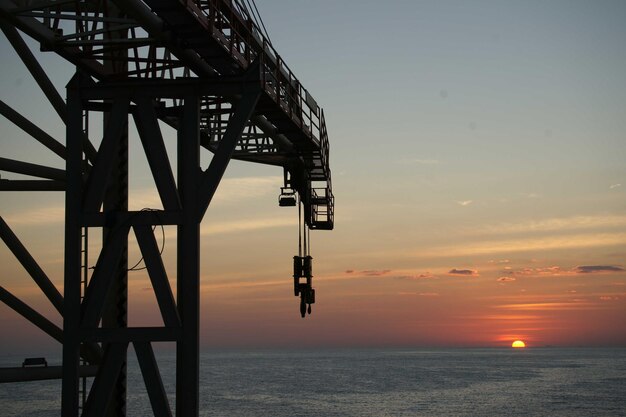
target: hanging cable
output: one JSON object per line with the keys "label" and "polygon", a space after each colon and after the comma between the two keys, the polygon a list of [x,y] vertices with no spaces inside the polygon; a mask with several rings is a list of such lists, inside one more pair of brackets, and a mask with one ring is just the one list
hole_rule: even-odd
{"label": "hanging cable", "polygon": [[[145,263],[143,267],[138,267],[144,259],[143,254],[137,263],[130,268],[126,270],[130,272],[139,271],[147,269],[147,265],[146,267]],[[161,247],[159,250],[159,255],[162,255],[164,250],[165,244],[165,236],[164,227],[161,223],[161,236],[162,234],[161,243]],[[148,208],[144,208],[140,211],[151,211],[156,212],[160,210]],[[157,225],[152,226],[152,233],[156,230]]]}
{"label": "hanging cable", "polygon": [[246,18],[254,23],[258,31],[267,42],[271,45],[272,43],[270,39],[269,34],[265,26],[258,9],[254,0],[235,0],[235,5],[238,6],[240,13],[244,14]]}
{"label": "hanging cable", "polygon": [[306,229],[307,235],[307,247],[308,249],[306,255],[309,256],[310,256],[311,250],[311,236],[310,238],[311,229],[307,227],[307,231]]}
{"label": "hanging cable", "polygon": [[261,33],[260,29],[260,25],[256,17],[256,15],[254,15],[252,11],[252,7],[248,0],[242,0],[240,1],[238,0],[237,3],[242,10],[245,14],[247,16],[245,16],[249,21],[253,22],[255,27],[259,28],[259,33]]}
{"label": "hanging cable", "polygon": [[257,15],[265,37],[268,43],[271,45],[272,43],[270,39],[269,35],[263,21],[256,5],[255,0],[251,0],[253,7],[255,12],[256,10],[256,15]]}
{"label": "hanging cable", "polygon": [[[315,303],[315,291],[312,286],[312,258],[310,255],[310,229],[307,224],[307,212],[303,212],[303,206],[299,192],[297,195],[298,215],[298,255],[293,257],[293,263],[294,295],[300,298],[300,311],[301,317],[305,317],[307,313],[311,315],[311,305]],[[304,210],[308,210],[305,206]]]}
{"label": "hanging cable", "polygon": [[303,239],[304,243],[304,256],[308,256],[309,254],[308,248],[307,229],[306,220],[304,219],[302,227],[303,235],[304,235]]}
{"label": "hanging cable", "polygon": [[248,10],[245,4],[240,0],[234,0],[233,3],[236,7],[237,11],[238,12],[243,15],[243,17],[249,19],[247,20],[251,20],[249,11]]}
{"label": "hanging cable", "polygon": [[256,19],[254,15],[253,15],[251,11],[251,7],[248,1],[246,0],[242,0],[244,1],[239,1],[239,2],[241,6],[245,11],[249,20],[254,21],[256,24]]}
{"label": "hanging cable", "polygon": [[252,21],[253,19],[248,7],[245,2],[237,0],[235,3],[239,6],[240,12],[242,12],[248,20]]}
{"label": "hanging cable", "polygon": [[302,219],[301,210],[302,212],[301,206],[300,197],[298,193],[298,256],[302,257],[302,231],[301,226],[302,228],[302,222],[301,217]]}

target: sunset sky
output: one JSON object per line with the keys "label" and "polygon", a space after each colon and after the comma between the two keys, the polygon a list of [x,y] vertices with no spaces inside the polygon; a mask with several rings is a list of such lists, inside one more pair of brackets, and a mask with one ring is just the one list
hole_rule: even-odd
{"label": "sunset sky", "polygon": [[[297,209],[278,207],[277,198],[283,177],[279,168],[232,161],[202,225],[202,345],[207,347],[340,346],[509,346],[514,339],[524,340],[528,346],[626,345],[626,47],[626,2],[621,0],[475,1],[314,1],[262,0],[256,1],[275,48],[324,109],[331,142],[331,164],[336,205],[335,230],[311,232],[316,302],[311,316],[301,320],[291,278],[292,256],[298,253]],[[2,193],[0,212],[61,291],[63,280],[63,195],[59,193]],[[2,34],[0,52],[3,58],[0,97],[64,143],[64,128]],[[0,243],[1,285],[59,324],[61,320],[5,245]],[[0,354],[60,348],[5,305],[0,303],[0,333],[13,335],[0,343]],[[62,168],[64,163],[3,118],[0,122],[0,156]],[[152,290],[145,272],[131,272],[130,279],[130,325],[161,325]],[[131,209],[159,206],[137,139],[130,150],[137,163],[131,169]],[[62,95],[73,69],[51,53],[42,53],[31,43]],[[167,228],[164,254],[170,277],[175,278],[175,228]],[[141,257],[131,239],[129,261],[133,265]],[[175,149],[174,134],[166,130],[169,149]],[[1,172],[2,178],[18,178],[15,174]]]}

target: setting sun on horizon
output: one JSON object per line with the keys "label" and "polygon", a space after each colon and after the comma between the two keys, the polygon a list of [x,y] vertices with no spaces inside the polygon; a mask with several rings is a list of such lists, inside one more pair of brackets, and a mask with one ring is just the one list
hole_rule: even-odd
{"label": "setting sun on horizon", "polygon": [[294,1],[286,0],[0,0],[0,335],[0,402],[4,417],[105,415],[109,417],[158,416],[442,416],[465,414],[492,416],[612,416],[626,409],[626,39],[626,0],[577,1],[349,0]]}
{"label": "setting sun on horizon", "polygon": [[511,347],[514,348],[525,348],[526,346],[525,342],[521,340],[516,340],[512,343]]}

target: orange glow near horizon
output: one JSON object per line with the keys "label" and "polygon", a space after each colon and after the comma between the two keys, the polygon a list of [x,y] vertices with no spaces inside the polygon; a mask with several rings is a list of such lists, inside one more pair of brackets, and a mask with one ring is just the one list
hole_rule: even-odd
{"label": "orange glow near horizon", "polygon": [[526,346],[526,345],[523,341],[519,340],[515,340],[512,344],[512,348],[525,348]]}

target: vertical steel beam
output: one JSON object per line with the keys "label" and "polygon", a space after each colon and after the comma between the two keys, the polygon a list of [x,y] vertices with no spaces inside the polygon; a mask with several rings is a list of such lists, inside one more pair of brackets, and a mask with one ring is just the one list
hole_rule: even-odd
{"label": "vertical steel beam", "polygon": [[67,188],[65,198],[65,247],[64,282],[63,337],[62,407],[62,417],[78,417],[78,399],[80,332],[81,275],[81,231],[82,169],[83,146],[82,115],[83,108],[80,95],[80,75],[78,72],[67,86],[67,109],[68,113],[66,126],[67,156],[66,162]]}
{"label": "vertical steel beam", "polygon": [[[84,199],[84,211],[89,212],[98,212],[106,196],[110,199],[112,195],[116,196],[118,192],[113,190],[124,188],[127,183],[127,179],[120,171],[120,157],[127,153],[128,111],[129,99],[121,98],[113,102],[111,113],[105,113],[105,118],[104,136],[88,179]],[[120,209],[120,204],[113,204],[109,209]],[[115,185],[117,181],[122,181],[122,185]],[[127,171],[127,161],[124,165]],[[127,190],[125,194],[127,200]]]}
{"label": "vertical steel beam", "polygon": [[[110,294],[115,294],[116,280],[118,279],[119,265],[125,261],[125,252],[127,249],[128,226],[119,226],[109,231],[106,241],[103,246],[84,298],[81,309],[81,326],[92,328],[97,327],[100,320],[105,318],[107,307],[111,307],[106,305]],[[113,323],[103,322],[103,327],[118,327],[115,320]]]}
{"label": "vertical steel beam", "polygon": [[184,100],[183,112],[178,131],[178,187],[183,210],[183,224],[178,226],[177,243],[177,298],[182,327],[181,336],[177,343],[176,390],[176,416],[181,417],[197,417],[199,413],[199,237],[198,186],[200,171],[200,137],[199,133],[200,119],[200,98],[196,95],[187,95]]}
{"label": "vertical steel beam", "polygon": [[[128,165],[128,120],[127,105],[126,101],[123,112],[124,122],[120,135],[116,154],[113,160],[109,186],[104,195],[103,209],[105,213],[110,212],[128,212],[128,184],[129,180]],[[128,327],[128,232],[123,239],[124,243],[120,260],[117,264],[117,270],[113,272],[113,282],[108,293],[105,307],[102,318],[102,326],[112,328],[123,329]],[[126,417],[127,387],[127,344],[123,350],[123,360],[115,384],[114,392],[110,399],[111,403],[107,412],[107,417]],[[128,69],[128,50],[123,48],[118,49],[114,48],[105,52],[104,66],[111,74],[125,74]],[[108,17],[121,18],[125,17],[124,13],[119,10],[115,4],[110,1],[102,4]],[[108,126],[109,122],[115,127],[117,123],[115,119],[119,116],[116,106],[118,100],[127,100],[119,98],[113,101],[113,107],[110,113],[104,113],[104,125]],[[123,41],[128,39],[128,29],[108,32],[104,35],[105,39],[112,41]],[[103,231],[103,243],[107,245],[108,235],[116,232],[106,226]]]}

